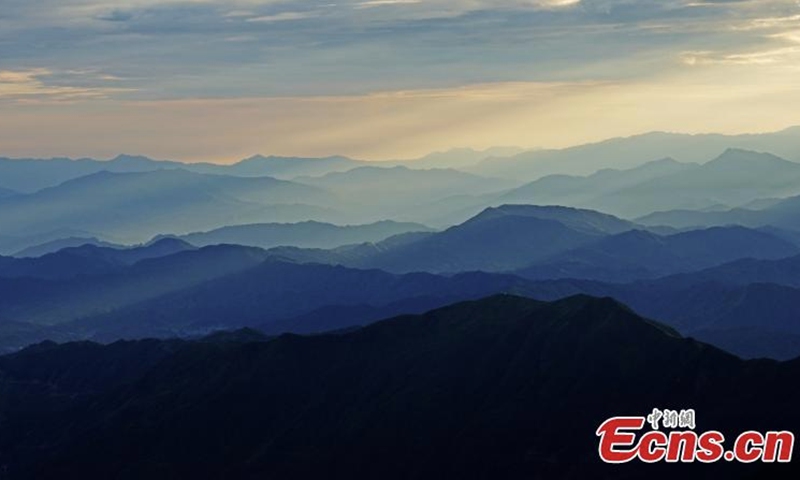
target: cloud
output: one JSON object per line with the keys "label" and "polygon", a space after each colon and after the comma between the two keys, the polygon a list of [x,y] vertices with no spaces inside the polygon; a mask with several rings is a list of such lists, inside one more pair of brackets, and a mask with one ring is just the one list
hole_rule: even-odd
{"label": "cloud", "polygon": [[[0,101],[35,102],[60,102],[90,99],[103,99],[114,93],[130,91],[130,89],[95,86],[76,86],[64,84],[54,84],[47,81],[55,76],[54,72],[45,68],[38,68],[27,70],[0,70]],[[68,77],[85,77],[93,72],[70,71],[62,74]],[[105,81],[118,81],[116,77],[105,75],[97,75],[97,79]]]}
{"label": "cloud", "polygon": [[356,3],[355,6],[357,8],[369,8],[374,7],[389,6],[415,4],[420,4],[422,0],[370,0]]}
{"label": "cloud", "polygon": [[246,19],[247,22],[256,22],[267,23],[283,21],[300,20],[311,18],[320,14],[320,11],[290,11],[286,12],[282,12],[274,14],[257,16],[251,16]]}
{"label": "cloud", "polygon": [[97,18],[101,20],[112,22],[124,22],[132,20],[134,16],[131,12],[119,10],[112,10],[112,11],[98,15]]}
{"label": "cloud", "polygon": [[749,19],[741,23],[731,25],[732,30],[740,32],[746,32],[750,39],[748,43],[727,45],[717,50],[691,51],[683,52],[680,57],[684,63],[691,66],[719,65],[760,66],[772,66],[788,68],[794,71],[800,63],[800,15],[788,15],[780,17],[762,17]]}
{"label": "cloud", "polygon": [[[672,109],[696,112],[694,107],[670,98],[675,104],[625,96],[607,85],[629,85],[663,98],[658,88],[671,92],[682,82],[689,93],[713,95],[714,89],[693,85],[691,78],[704,85],[712,78],[733,91],[750,91],[748,82],[759,86],[766,97],[793,84],[788,80],[776,85],[772,78],[787,79],[797,75],[800,10],[796,1],[778,0],[144,0],[5,0],[0,15],[0,102],[15,104],[17,118],[27,118],[21,102],[40,114],[53,147],[69,148],[70,142],[47,128],[62,128],[68,121],[34,103],[70,102],[69,111],[121,143],[127,138],[111,135],[109,124],[125,129],[123,105],[137,113],[128,122],[136,132],[159,124],[169,130],[175,122],[185,122],[226,148],[235,148],[235,139],[252,150],[257,147],[242,134],[225,132],[235,127],[259,140],[261,131],[235,122],[234,111],[262,127],[275,148],[291,153],[318,141],[317,149],[380,155],[409,144],[404,138],[419,139],[420,149],[448,147],[474,138],[487,143],[547,143],[537,138],[526,142],[522,129],[505,121],[540,127],[556,142],[565,142],[565,133],[544,121],[539,111],[567,121],[573,119],[555,107],[575,109],[576,121],[588,126],[588,113],[604,114],[606,108],[638,118],[635,109],[612,108],[597,91],[671,112],[665,119],[692,122]],[[638,122],[625,122],[620,118],[601,128],[603,134],[625,133],[623,127],[638,128]],[[216,115],[193,104],[216,105],[227,122],[194,118],[200,114]],[[305,135],[269,123],[266,117],[292,118],[291,128],[307,129]],[[115,121],[104,123],[95,110],[102,106],[115,114]],[[501,123],[482,134],[478,122],[491,117]],[[332,105],[343,105],[339,114],[353,122],[348,126],[336,120]],[[575,130],[574,140],[591,137],[588,127]],[[165,136],[154,130],[154,154],[167,147],[155,140]],[[316,119],[323,117],[338,128],[324,130]],[[150,118],[142,105],[153,107],[162,117]],[[220,147],[201,145],[211,155],[220,155]],[[203,151],[189,144],[182,157]],[[446,116],[427,109],[426,102],[446,111]],[[726,97],[731,105],[744,105],[737,96]],[[344,105],[368,119],[349,115]],[[173,134],[192,136],[188,127]],[[444,144],[435,144],[434,135],[443,135]],[[85,127],[66,125],[74,133]],[[384,134],[397,135],[397,140],[387,140]],[[727,123],[719,127],[741,128]]]}
{"label": "cloud", "polygon": [[710,65],[714,64],[729,65],[778,65],[783,64],[800,59],[800,47],[786,47],[773,49],[743,53],[692,52],[685,52],[682,56],[683,61],[689,65]]}

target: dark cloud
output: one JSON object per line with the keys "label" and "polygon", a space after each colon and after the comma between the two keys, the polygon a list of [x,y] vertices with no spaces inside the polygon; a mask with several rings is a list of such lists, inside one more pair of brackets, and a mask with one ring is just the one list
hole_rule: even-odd
{"label": "dark cloud", "polygon": [[797,5],[787,1],[705,0],[584,0],[580,2],[472,0],[462,1],[433,0],[419,3],[332,2],[328,0],[240,1],[179,1],[131,0],[124,9],[109,1],[75,0],[5,0],[0,19],[0,59],[4,69],[45,67],[53,71],[84,70],[100,71],[105,78],[119,78],[135,91],[124,95],[146,98],[201,96],[297,95],[449,86],[468,83],[502,81],[537,81],[632,78],[676,66],[683,51],[715,51],[721,49],[745,49],[763,44],[770,31],[730,28],[758,17],[790,15]]}
{"label": "dark cloud", "polygon": [[112,22],[125,22],[130,20],[134,18],[133,13],[127,11],[119,10],[113,10],[113,11],[96,16],[100,20]]}

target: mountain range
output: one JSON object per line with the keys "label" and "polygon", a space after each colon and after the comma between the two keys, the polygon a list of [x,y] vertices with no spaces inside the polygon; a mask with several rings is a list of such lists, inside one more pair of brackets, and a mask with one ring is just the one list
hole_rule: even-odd
{"label": "mountain range", "polygon": [[413,221],[428,216],[418,210],[428,203],[433,203],[464,192],[470,192],[477,194],[503,191],[517,184],[513,181],[476,175],[453,169],[414,169],[403,166],[386,167],[382,166],[365,166],[342,172],[333,172],[320,177],[296,177],[294,181],[326,190],[332,193],[348,207],[342,209],[367,221],[389,217],[394,218],[408,217]]}
{"label": "mountain range", "polygon": [[[510,178],[468,168],[420,168],[435,161],[366,162],[337,157],[301,159],[278,157],[254,157],[233,165],[189,164],[156,161],[142,157],[121,156],[110,161],[56,159],[47,161],[0,160],[0,170],[8,170],[9,187],[22,192],[0,196],[0,224],[5,228],[0,243],[0,254],[14,254],[30,247],[70,237],[93,238],[113,244],[140,244],[159,234],[181,235],[253,223],[296,223],[310,220],[341,225],[373,223],[387,220],[425,224],[442,230],[464,222],[487,208],[511,203],[567,206],[601,211],[653,227],[681,228],[735,224],[754,227],[773,226],[788,229],[800,228],[792,219],[797,208],[791,202],[800,192],[800,164],[772,154],[733,148],[721,148],[708,156],[683,155],[696,163],[663,158],[651,161],[643,154],[615,168],[594,168],[587,176],[568,175],[570,160],[562,162],[563,170],[545,177],[521,173]],[[645,136],[557,151],[535,151],[530,154],[567,158],[588,152],[650,142]],[[782,142],[791,136],[774,134],[732,144],[751,146],[778,146],[770,151],[786,152]],[[453,164],[457,150],[439,158],[443,165]],[[548,162],[537,157],[525,161],[534,166]],[[626,155],[647,150],[633,147]],[[608,156],[604,165],[615,165]],[[69,235],[50,234],[69,230]],[[17,178],[29,179],[18,185]],[[594,164],[584,158],[583,164]]]}
{"label": "mountain range", "polygon": [[766,206],[757,210],[744,208],[728,209],[712,211],[678,210],[656,212],[637,219],[639,223],[646,225],[664,225],[683,229],[704,226],[731,225],[740,225],[752,227],[775,227],[784,229],[794,232],[800,230],[800,221],[797,216],[800,211],[800,196],[795,196],[771,202]]}
{"label": "mountain range", "polygon": [[32,194],[15,196],[0,201],[0,222],[8,235],[29,235],[59,229],[77,229],[100,232],[108,239],[125,243],[140,243],[164,232],[181,234],[233,223],[251,223],[262,220],[294,221],[316,216],[330,216],[330,209],[322,206],[331,203],[332,197],[329,193],[314,187],[265,177],[249,178],[199,174],[181,170],[162,170],[144,173],[115,173],[103,172],[79,178]]}
{"label": "mountain range", "polygon": [[662,276],[685,271],[697,270],[743,258],[777,259],[799,254],[798,244],[773,232],[737,227],[722,227],[677,233],[659,228],[649,228],[613,216],[590,210],[553,206],[504,205],[487,209],[463,223],[443,231],[399,236],[375,243],[340,247],[331,250],[288,248],[273,249],[273,253],[299,261],[338,264],[359,268],[376,268],[398,273],[420,271],[438,273],[472,271],[513,271],[529,278],[586,278],[618,281]]}
{"label": "mountain range", "polygon": [[343,157],[332,157],[316,159],[254,156],[232,165],[221,165],[206,163],[186,163],[173,161],[155,160],[142,156],[120,155],[110,160],[56,158],[52,159],[18,159],[0,158],[0,186],[24,193],[31,193],[82,177],[103,172],[116,173],[142,173],[163,170],[191,170],[196,173],[251,177],[261,177],[290,178],[301,175],[317,175],[353,168],[363,163]]}
{"label": "mountain range", "polygon": [[781,259],[800,253],[800,248],[795,244],[766,232],[739,227],[716,227],[666,235],[661,235],[641,230],[632,230],[619,234],[605,237],[584,246],[554,255],[516,272],[524,277],[534,279],[575,278],[614,281],[630,281],[640,279],[661,277],[682,272],[695,271],[745,258],[750,259]]}
{"label": "mountain range", "polygon": [[177,253],[193,249],[192,245],[177,239],[162,239],[140,247],[124,248],[95,245],[90,243],[74,247],[67,247],[52,253],[48,253],[38,257],[25,257],[21,258],[5,257],[0,257],[0,277],[11,278],[25,277],[30,278],[57,279],[68,279],[82,275],[94,275],[111,273],[125,266],[130,266],[143,260],[164,257]]}
{"label": "mountain range", "polygon": [[645,415],[655,408],[696,409],[699,431],[721,429],[730,440],[744,430],[795,430],[800,426],[796,383],[800,369],[800,129],[767,134],[734,136],[655,133],[562,149],[455,149],[415,159],[372,162],[341,157],[299,158],[256,155],[231,165],[174,162],[124,155],[108,160],[0,160],[0,478],[415,478],[798,478],[793,465],[719,463],[712,465],[633,464],[609,466],[598,461],[596,428],[611,415]]}
{"label": "mountain range", "polygon": [[[109,264],[106,258],[115,258],[119,253],[97,248],[83,250],[81,255],[60,252],[43,257],[46,261],[22,259],[26,265],[56,264],[74,262],[70,270],[54,273],[43,269],[39,279],[31,275],[0,278],[0,316],[3,320],[38,325],[52,325],[67,322],[77,318],[111,311],[129,305],[158,297],[258,265],[271,256],[263,250],[250,247],[220,245],[195,250],[190,248],[171,255],[143,259],[129,266],[121,265],[116,262]],[[100,271],[93,275],[84,273],[98,263]],[[88,264],[81,267],[79,261]],[[155,248],[160,249],[160,241]]]}
{"label": "mountain range", "polygon": [[19,258],[28,258],[39,257],[68,248],[80,247],[90,245],[101,247],[118,248],[118,249],[125,248],[125,246],[104,241],[95,237],[77,236],[67,236],[28,246],[12,253],[12,256]]}
{"label": "mountain range", "polygon": [[[797,362],[744,361],[639,316],[611,299],[574,296],[551,304],[505,295],[450,306],[418,316],[402,316],[349,332],[305,337],[290,335],[269,339],[247,332],[195,341],[155,341],[119,342],[109,345],[44,343],[0,359],[0,384],[3,392],[0,458],[12,478],[297,478],[358,476],[388,478],[674,478],[677,466],[663,463],[611,466],[600,463],[594,431],[610,415],[647,415],[654,405],[696,409],[699,430],[720,430],[730,437],[746,430],[796,430],[800,424],[794,405],[800,400],[794,381],[800,373]],[[681,475],[732,478],[795,478],[793,464],[718,464],[680,465]]]}
{"label": "mountain range", "polygon": [[365,225],[350,225],[342,226],[312,221],[284,224],[256,224],[229,226],[205,232],[197,232],[180,236],[181,239],[195,246],[206,246],[218,244],[233,244],[266,248],[289,246],[305,248],[331,248],[353,244],[378,242],[393,236],[414,232],[430,232],[430,228],[420,224],[397,222],[387,220]]}
{"label": "mountain range", "polygon": [[755,201],[770,196],[782,198],[800,194],[800,164],[768,154],[729,148],[721,155],[706,163],[681,163],[671,159],[663,159],[625,170],[604,169],[588,176],[550,175],[516,189],[500,197],[499,201],[540,204],[556,204],[596,209],[629,218],[645,215],[660,210],[693,209],[726,209],[748,205]]}
{"label": "mountain range", "polygon": [[[270,156],[256,155],[228,165],[197,162],[192,163],[153,159],[143,156],[122,154],[110,160],[57,158],[47,159],[22,159],[0,158],[0,197],[18,193],[30,193],[81,177],[102,172],[123,173],[136,173],[180,169],[192,171],[196,173],[248,177],[271,177],[286,180],[301,176],[318,177],[334,172],[344,172],[358,167],[374,165],[374,162],[356,160],[341,156],[313,158]],[[494,155],[508,155],[518,153],[522,150],[514,147],[498,147],[480,151],[467,148],[435,153],[416,159],[381,162],[384,167],[403,166],[418,169],[439,169],[456,168],[476,163],[481,160]]]}
{"label": "mountain range", "polygon": [[605,168],[629,169],[647,162],[669,157],[685,163],[704,163],[730,148],[768,152],[800,163],[800,127],[792,127],[775,133],[736,135],[702,134],[694,135],[660,132],[655,132],[623,138],[616,138],[599,142],[562,149],[546,149],[523,152],[509,158],[491,158],[481,161],[472,171],[479,174],[507,178],[528,178],[532,180],[551,174],[588,175]]}
{"label": "mountain range", "polygon": [[[511,292],[535,298],[554,299],[577,293],[612,296],[641,313],[716,344],[724,332],[727,345],[758,331],[760,339],[730,349],[739,355],[787,358],[800,352],[800,328],[792,318],[800,293],[792,280],[799,246],[773,232],[732,227],[663,234],[646,231],[636,224],[594,211],[567,208],[512,205],[489,209],[465,223],[441,232],[408,232],[381,241],[326,249],[283,247],[266,250],[232,244],[198,248],[170,236],[148,245],[124,249],[86,245],[32,258],[0,257],[0,314],[6,334],[0,346],[10,350],[41,339],[103,339],[184,336],[251,325],[269,333],[325,331],[369,323],[393,314],[416,313],[452,302],[495,293]],[[761,316],[769,311],[769,322]]]}

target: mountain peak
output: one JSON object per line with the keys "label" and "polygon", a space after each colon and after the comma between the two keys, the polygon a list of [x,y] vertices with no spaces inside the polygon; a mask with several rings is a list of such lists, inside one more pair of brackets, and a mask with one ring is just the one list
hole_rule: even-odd
{"label": "mountain peak", "polygon": [[685,164],[671,157],[666,157],[651,161],[645,163],[639,167],[634,167],[637,168],[657,166],[670,166],[683,165]]}
{"label": "mountain peak", "polygon": [[769,153],[752,151],[740,148],[728,148],[719,156],[706,164],[716,166],[723,165],[746,166],[769,163],[775,165],[798,165],[794,163]]}
{"label": "mountain peak", "polygon": [[171,249],[191,249],[196,248],[188,242],[173,236],[158,236],[143,246],[143,247],[154,250]]}
{"label": "mountain peak", "polygon": [[118,164],[145,164],[149,165],[157,162],[157,161],[142,155],[138,155],[120,154],[108,161]]}
{"label": "mountain peak", "polygon": [[352,161],[347,157],[338,155],[334,155],[323,157],[288,157],[273,155],[266,156],[261,154],[257,154],[238,161],[238,164],[255,163],[266,163],[291,161],[302,162],[311,162],[316,161],[320,162],[329,161]]}
{"label": "mountain peak", "polygon": [[557,221],[570,228],[591,233],[601,232],[615,234],[633,229],[633,224],[614,216],[591,210],[554,205],[505,204],[500,206],[487,208],[466,223],[472,223],[480,221],[493,219],[505,216],[531,217],[543,220]]}

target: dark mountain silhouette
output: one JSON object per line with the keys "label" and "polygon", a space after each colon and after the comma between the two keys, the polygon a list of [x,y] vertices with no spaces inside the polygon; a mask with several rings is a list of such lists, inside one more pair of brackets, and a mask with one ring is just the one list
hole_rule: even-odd
{"label": "dark mountain silhouette", "polygon": [[[392,314],[416,312],[458,301],[504,292],[524,293],[526,282],[518,277],[480,273],[464,274],[448,277],[422,273],[396,275],[377,270],[361,270],[329,265],[297,264],[280,260],[268,260],[257,266],[149,300],[61,325],[58,330],[86,338],[108,341],[124,338],[164,337],[200,335],[215,330],[257,326],[271,333],[319,331],[328,331],[368,323]],[[369,315],[320,319],[314,323],[310,320],[320,309],[346,307],[347,312],[365,309]],[[291,319],[304,318],[295,326]]]}
{"label": "dark mountain silhouette", "polygon": [[612,300],[578,296],[549,304],[511,296],[497,296],[436,310],[421,316],[398,317],[350,333],[305,337],[287,335],[271,340],[177,343],[123,342],[104,347],[89,344],[41,345],[0,360],[4,426],[0,433],[0,457],[12,478],[336,478],[355,475],[366,478],[673,478],[678,469],[683,476],[794,478],[791,465],[696,464],[689,466],[635,463],[617,467],[600,464],[594,432],[603,420],[614,415],[645,415],[656,406],[696,409],[699,430],[718,429],[731,438],[744,430],[796,430],[800,424],[796,408],[798,362],[743,361],[638,316]]}
{"label": "dark mountain silhouette", "polygon": [[0,356],[0,369],[4,383],[17,381],[28,382],[31,390],[23,393],[31,397],[41,396],[40,400],[47,400],[49,388],[63,396],[61,401],[67,401],[70,395],[88,395],[126,384],[138,379],[161,361],[175,353],[185,342],[178,340],[148,340],[120,342],[104,346],[89,342],[76,342],[64,345],[59,345],[50,341],[31,346],[13,355]]}
{"label": "dark mountain silhouette", "polygon": [[103,248],[91,246],[85,247],[90,251],[95,251],[103,255],[129,265],[132,265],[141,261],[154,258],[164,257],[196,248],[194,246],[182,240],[174,238],[164,238],[155,240],[141,246],[126,248]]}
{"label": "dark mountain silhouette", "polygon": [[389,251],[399,249],[435,235],[435,232],[408,232],[410,233],[396,235],[375,243],[367,243],[347,245],[330,249],[290,247],[276,247],[268,250],[273,255],[300,263],[313,263],[333,265],[340,265],[364,268],[378,268],[370,266],[373,258]]}
{"label": "dark mountain silhouette", "polygon": [[[714,332],[758,330],[762,338],[752,338],[748,350],[733,350],[736,354],[786,358],[800,354],[800,344],[785,341],[780,350],[775,350],[769,336],[800,335],[800,327],[795,313],[800,306],[800,290],[773,284],[708,282],[701,271],[695,279],[691,274],[652,281],[618,284],[572,280],[529,282],[513,276],[478,273],[457,275],[451,278],[425,274],[391,275],[376,270],[368,271],[320,265],[301,265],[271,260],[257,267],[107,313],[69,323],[57,330],[60,339],[69,332],[79,338],[92,338],[110,341],[120,338],[139,338],[149,336],[196,335],[216,329],[252,325],[270,333],[296,332],[303,333],[328,331],[367,324],[393,314],[416,313],[452,302],[499,292],[512,292],[542,299],[556,299],[579,293],[612,296],[630,305],[638,312],[669,324],[690,336],[702,331],[706,340],[717,344]],[[733,340],[733,334],[726,333],[725,340]]]}
{"label": "dark mountain silhouette", "polygon": [[785,229],[772,226],[767,226],[759,227],[758,230],[762,231],[783,239],[792,243],[796,245],[800,246],[800,231]]}
{"label": "dark mountain silhouette", "polygon": [[709,343],[729,352],[734,352],[742,358],[751,359],[768,357],[773,359],[786,360],[795,359],[800,351],[800,335],[793,334],[778,330],[767,330],[757,327],[745,327],[740,328],[701,330],[692,331],[692,337],[704,342]]}
{"label": "dark mountain silhouette", "polygon": [[636,227],[632,223],[594,211],[552,206],[505,205],[500,207],[487,209],[464,223],[437,233],[391,238],[379,243],[343,247],[328,251],[316,250],[278,249],[275,253],[300,261],[340,264],[361,268],[377,268],[399,273],[418,271],[438,272],[483,271],[505,271],[517,269],[554,254],[587,244],[607,234],[620,232]]}
{"label": "dark mountain silhouette", "polygon": [[704,284],[683,290],[669,290],[634,292],[628,296],[628,303],[635,304],[638,312],[658,312],[662,320],[675,326],[686,333],[714,343],[744,357],[767,357],[783,359],[795,357],[800,350],[800,343],[797,337],[800,332],[800,322],[796,313],[800,307],[800,289],[768,283],[737,286],[721,284]]}
{"label": "dark mountain silhouette", "polygon": [[[255,326],[258,330],[267,334],[277,335],[285,333],[310,334],[345,331],[367,325],[386,318],[402,315],[413,314],[420,314],[472,296],[455,293],[447,296],[418,296],[389,303],[385,305],[376,306],[364,304],[358,305],[331,305],[322,307],[310,312],[282,320],[268,322]],[[498,291],[505,290],[499,287]],[[516,290],[515,287],[508,290]]]}
{"label": "dark mountain silhouette", "polygon": [[769,283],[800,288],[800,255],[776,260],[743,259],[684,275],[676,275],[664,280],[673,284],[693,285],[705,283],[721,283],[733,285],[746,285],[756,283]]}
{"label": "dark mountain silhouette", "polygon": [[[215,246],[142,261],[130,266],[117,266],[109,271],[72,278],[48,280],[31,278],[0,279],[0,330],[5,322],[8,326],[8,336],[0,336],[0,348],[7,352],[48,338],[65,340],[91,338],[113,341],[120,338],[137,338],[157,336],[193,336],[224,328],[237,328],[247,325],[258,326],[269,333],[325,331],[364,324],[399,313],[416,313],[457,301],[500,292],[525,293],[525,280],[515,276],[474,273],[445,277],[428,274],[395,275],[376,270],[361,270],[321,265],[301,265],[272,258],[263,250],[234,246]],[[322,316],[325,311],[335,312],[337,316]]]}
{"label": "dark mountain silhouette", "polygon": [[452,272],[476,270],[493,271],[507,271],[525,263],[529,263],[566,249],[588,243],[597,236],[590,233],[575,230],[555,220],[544,219],[533,216],[517,215],[513,214],[493,216],[489,218],[478,216],[467,222],[438,234],[431,235],[415,242],[385,251],[379,251],[366,259],[362,266],[376,267],[395,272],[427,271],[434,272]]}
{"label": "dark mountain silhouette", "polygon": [[725,330],[734,328],[751,327],[790,333],[800,333],[800,319],[796,314],[800,301],[800,290],[791,287],[766,283],[755,283],[744,285],[732,285],[721,283],[694,284],[689,288],[682,288],[665,281],[657,281],[651,284],[638,285],[634,284],[623,287],[616,296],[644,315],[658,313],[658,318],[688,334],[696,330],[720,329]]}
{"label": "dark mountain silhouette", "polygon": [[111,257],[106,257],[93,249],[103,248],[90,245],[80,247],[71,247],[55,253],[47,254],[41,257],[27,258],[0,257],[0,277],[10,278],[27,277],[50,279],[69,278],[79,275],[102,274],[111,272],[125,264]]}
{"label": "dark mountain silhouette", "polygon": [[511,204],[487,209],[471,220],[474,224],[481,221],[489,221],[500,218],[515,217],[526,217],[557,221],[572,229],[592,234],[617,234],[631,229],[635,227],[633,223],[598,211],[558,206],[516,205]]}
{"label": "dark mountain silhouette", "polygon": [[[776,321],[764,323],[758,310],[760,295],[744,295],[752,283],[793,286],[791,266],[774,274],[738,272],[741,282],[724,282],[725,273],[698,272],[696,277],[675,277],[619,285],[575,280],[560,282],[532,282],[513,277],[484,275],[473,285],[436,279],[410,290],[395,287],[411,280],[378,272],[369,273],[311,265],[276,266],[275,260],[345,265],[352,268],[379,268],[399,273],[414,272],[519,271],[531,280],[567,278],[620,282],[706,268],[744,257],[769,259],[797,255],[797,247],[766,232],[735,228],[719,228],[662,236],[635,230],[635,224],[591,211],[566,208],[509,205],[485,211],[464,224],[439,233],[408,233],[373,244],[360,244],[328,250],[291,248],[264,250],[227,246],[180,253],[129,265],[142,258],[120,258],[140,250],[68,249],[23,265],[45,265],[37,267],[12,267],[18,259],[4,259],[0,272],[8,276],[41,276],[50,280],[30,278],[0,281],[0,317],[11,323],[8,348],[43,338],[101,338],[108,341],[123,337],[193,335],[221,328],[259,326],[275,333],[286,330],[304,332],[346,328],[395,314],[414,312],[477,296],[511,290],[538,298],[550,299],[576,293],[614,296],[637,311],[680,328],[684,332],[754,328],[791,335],[799,332],[783,310],[769,313]],[[796,291],[776,288],[774,305],[794,305]],[[62,325],[48,333],[25,324]],[[765,355],[774,355],[768,344],[753,346]],[[268,266],[258,266],[269,258],[276,259]],[[70,263],[46,262],[66,258]],[[279,272],[288,267],[293,274]],[[266,326],[279,321],[273,330]],[[722,268],[739,268],[733,263]]]}
{"label": "dark mountain silhouette", "polygon": [[[397,235],[376,243],[348,245],[331,249],[316,249],[287,247],[276,248],[269,250],[276,255],[304,263],[319,263],[349,266],[359,268],[378,268],[397,273],[418,271],[439,272],[451,272],[476,270],[497,271],[512,270],[507,264],[519,265],[530,255],[537,258],[553,249],[558,252],[559,245],[546,242],[563,235],[566,245],[579,244],[602,234],[597,228],[619,228],[626,222],[599,214],[590,220],[590,214],[559,207],[504,206],[496,209],[487,209],[466,222],[437,233],[420,232]],[[574,229],[550,219],[561,215]],[[542,252],[535,249],[541,244],[546,244]]]}
{"label": "dark mountain silhouette", "polygon": [[651,278],[683,272],[700,270],[744,258],[763,259],[780,259],[800,253],[796,245],[765,232],[738,227],[717,227],[663,236],[639,230],[634,230],[602,238],[590,244],[554,256],[517,272],[524,277],[534,279],[563,278],[578,278],[614,281],[629,281],[642,278]]}
{"label": "dark mountain silhouette", "polygon": [[429,228],[421,224],[384,221],[366,225],[353,225],[341,226],[320,222],[308,221],[294,224],[256,224],[225,227],[206,232],[193,233],[179,237],[195,246],[203,246],[226,243],[269,248],[280,246],[293,246],[307,248],[333,248],[339,246],[369,242],[378,242],[387,238],[404,233],[429,231]]}
{"label": "dark mountain silhouette", "polygon": [[0,222],[4,225],[7,234],[36,232],[64,228],[82,229],[101,233],[128,243],[138,243],[166,231],[180,234],[237,223],[245,223],[268,219],[286,220],[303,219],[316,214],[321,215],[328,210],[320,206],[330,202],[332,197],[321,189],[266,177],[248,178],[198,174],[181,170],[162,170],[144,173],[116,173],[102,172],[66,182],[30,195],[18,196],[0,201]]}
{"label": "dark mountain silhouette", "polygon": [[37,278],[0,278],[0,318],[14,321],[44,325],[52,325],[67,322],[82,317],[111,311],[151,299],[255,266],[270,256],[263,250],[250,247],[221,245],[194,250],[188,250],[158,258],[144,259],[128,267],[122,266],[110,273],[78,276],[73,278],[52,280]]}
{"label": "dark mountain silhouette", "polygon": [[800,344],[797,337],[800,333],[800,322],[796,313],[800,307],[800,289],[772,283],[754,283],[738,284],[734,281],[706,281],[702,272],[653,280],[619,284],[570,279],[541,281],[525,286],[526,295],[536,298],[551,300],[582,293],[599,296],[610,296],[629,306],[638,313],[649,318],[654,318],[677,329],[684,335],[697,336],[743,357],[792,358],[800,355]]}
{"label": "dark mountain silhouette", "polygon": [[[0,317],[8,336],[3,336],[0,347],[8,350],[47,338],[66,339],[94,338],[106,341],[157,336],[193,336],[220,329],[256,326],[270,333],[326,331],[367,324],[384,317],[404,313],[416,313],[452,302],[500,292],[510,292],[541,299],[556,299],[579,293],[615,297],[643,315],[665,322],[692,336],[701,331],[705,340],[717,344],[713,332],[724,332],[725,346],[731,344],[735,333],[755,328],[760,336],[751,335],[747,350],[732,350],[737,354],[785,358],[793,352],[800,354],[800,345],[785,340],[777,351],[774,342],[766,339],[800,335],[795,313],[800,306],[800,292],[793,277],[798,257],[748,266],[751,261],[735,262],[711,269],[647,281],[612,283],[574,279],[533,281],[510,275],[471,273],[449,277],[427,274],[391,274],[377,270],[363,270],[319,264],[299,264],[282,260],[272,251],[233,246],[218,246],[141,261],[131,266],[119,266],[112,272],[58,280],[26,278],[0,279]],[[731,268],[735,279],[725,280]]]}
{"label": "dark mountain silhouette", "polygon": [[70,278],[79,275],[94,275],[107,274],[115,271],[124,266],[132,265],[142,260],[163,257],[195,248],[189,244],[179,239],[163,239],[145,246],[129,248],[115,248],[86,244],[81,246],[64,248],[54,253],[46,254],[40,257],[26,258],[18,258],[0,257],[0,277],[12,278],[17,277],[32,277],[49,279]]}

